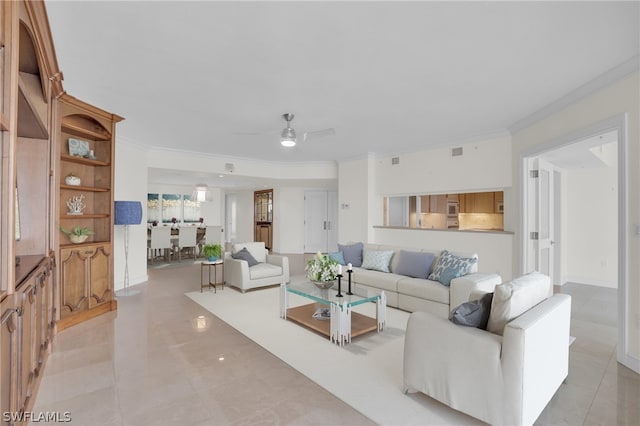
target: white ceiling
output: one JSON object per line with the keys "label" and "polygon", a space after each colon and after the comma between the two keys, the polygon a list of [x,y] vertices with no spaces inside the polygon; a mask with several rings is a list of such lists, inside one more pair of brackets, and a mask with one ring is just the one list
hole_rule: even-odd
{"label": "white ceiling", "polygon": [[[66,90],[71,94],[126,118],[118,127],[118,134],[139,144],[279,162],[329,161],[360,157],[369,152],[391,154],[410,152],[508,130],[511,125],[640,53],[639,2],[217,2],[154,2],[46,1],[50,23]],[[288,111],[296,114],[293,124],[299,136],[304,132],[334,127],[336,134],[299,143],[293,150],[281,147],[277,136],[285,124],[280,115]],[[262,135],[237,135],[243,132],[267,133]]]}

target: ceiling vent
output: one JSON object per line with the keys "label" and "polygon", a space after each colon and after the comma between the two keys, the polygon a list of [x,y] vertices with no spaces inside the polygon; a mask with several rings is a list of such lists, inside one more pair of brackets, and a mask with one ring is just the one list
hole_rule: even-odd
{"label": "ceiling vent", "polygon": [[232,163],[226,163],[225,166],[225,171],[229,173],[233,173],[235,170],[235,165]]}
{"label": "ceiling vent", "polygon": [[398,165],[400,162],[400,158],[398,157],[392,157],[391,162],[392,165]]}
{"label": "ceiling vent", "polygon": [[461,147],[455,147],[457,148],[452,148],[451,152],[453,157],[458,156],[462,156],[463,154],[463,148]]}

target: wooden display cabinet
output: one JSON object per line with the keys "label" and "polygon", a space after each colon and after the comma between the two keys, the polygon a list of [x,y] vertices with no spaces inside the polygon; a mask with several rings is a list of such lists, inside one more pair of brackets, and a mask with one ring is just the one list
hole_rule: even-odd
{"label": "wooden display cabinet", "polygon": [[[69,230],[75,226],[88,227],[93,233],[84,243],[74,244],[61,230],[58,237],[60,242],[60,321],[57,329],[62,329],[117,308],[114,296],[112,247],[113,231],[113,171],[115,136],[115,124],[123,119],[66,94],[57,100],[60,110],[60,131],[57,144],[59,163],[57,178],[59,194],[59,227]],[[67,202],[73,197],[82,197],[85,207],[81,214],[70,214]],[[86,150],[70,149],[69,139],[75,139],[85,146]],[[65,181],[70,174],[80,179],[80,185],[72,185]]]}
{"label": "wooden display cabinet", "polygon": [[258,242],[261,241],[265,243],[265,247],[269,250],[272,250],[273,228],[273,189],[254,191],[254,221],[255,225],[254,230],[254,241]]}

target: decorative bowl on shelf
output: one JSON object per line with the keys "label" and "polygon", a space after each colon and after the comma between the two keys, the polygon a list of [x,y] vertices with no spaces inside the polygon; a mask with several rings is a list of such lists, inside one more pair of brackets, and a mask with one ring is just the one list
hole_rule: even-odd
{"label": "decorative bowl on shelf", "polygon": [[331,288],[336,282],[336,280],[326,281],[316,281],[312,280],[310,281],[320,289],[325,290]]}
{"label": "decorative bowl on shelf", "polygon": [[78,177],[72,174],[69,174],[69,175],[65,177],[65,184],[72,186],[80,186],[81,184],[81,179]]}
{"label": "decorative bowl on shelf", "polygon": [[78,235],[73,234],[69,235],[69,238],[72,243],[77,243],[75,244],[82,243],[87,240],[87,239],[89,235]]}

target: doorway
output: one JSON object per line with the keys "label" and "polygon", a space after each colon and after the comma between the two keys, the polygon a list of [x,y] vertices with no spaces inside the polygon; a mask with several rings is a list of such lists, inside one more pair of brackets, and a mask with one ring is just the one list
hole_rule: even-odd
{"label": "doorway", "polygon": [[[638,367],[628,352],[627,337],[628,323],[626,303],[628,298],[626,240],[626,154],[627,150],[626,115],[620,115],[583,130],[522,153],[522,174],[521,271],[525,273],[536,269],[553,276],[553,284],[563,284],[568,281],[590,279],[587,284],[603,285],[609,282],[618,289],[618,362],[638,372]],[[591,271],[577,277],[575,272],[578,268],[570,269],[570,257],[582,249],[600,251],[598,261],[583,263],[586,269],[596,267],[607,270],[609,279],[593,280],[595,274]],[[597,171],[598,176],[612,175],[607,195],[601,186],[596,194],[592,183],[601,184],[600,179],[593,180],[594,170],[584,172],[595,164],[602,170],[610,164],[608,172]],[[583,225],[583,236],[575,232],[575,228]],[[605,226],[609,230],[597,235],[596,231]],[[580,198],[587,200],[586,204],[580,205]],[[578,170],[572,178],[570,170]],[[605,223],[609,217],[613,223]]]}

